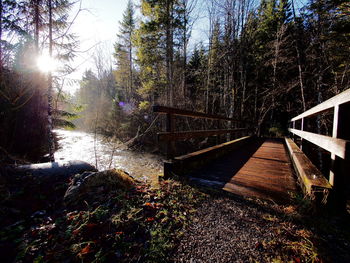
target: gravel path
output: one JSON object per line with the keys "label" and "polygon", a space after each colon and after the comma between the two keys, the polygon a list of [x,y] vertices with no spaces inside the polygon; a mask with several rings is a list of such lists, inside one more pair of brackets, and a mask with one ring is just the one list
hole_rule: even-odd
{"label": "gravel path", "polygon": [[[193,221],[182,238],[179,247],[173,256],[174,262],[190,262],[194,263],[205,262],[305,262],[310,260],[314,262],[318,262],[318,248],[315,248],[312,241],[315,235],[309,230],[291,221],[289,216],[295,212],[293,206],[279,206],[267,203],[223,197],[212,198],[201,205]],[[339,249],[344,252],[349,246]],[[349,255],[345,256],[347,261]],[[341,259],[339,262],[346,262]]]}

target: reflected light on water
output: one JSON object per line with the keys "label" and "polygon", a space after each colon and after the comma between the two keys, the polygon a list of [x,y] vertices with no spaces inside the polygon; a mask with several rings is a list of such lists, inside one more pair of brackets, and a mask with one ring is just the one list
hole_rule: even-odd
{"label": "reflected light on water", "polygon": [[120,144],[109,142],[98,136],[94,140],[94,135],[92,134],[80,131],[72,131],[57,129],[53,131],[55,132],[59,140],[59,148],[55,153],[55,160],[60,161],[79,160],[87,162],[95,166],[97,158],[97,169],[102,170],[113,168],[122,169],[134,177],[140,180],[153,180],[155,175],[158,175],[162,173],[162,164],[160,158],[154,155],[142,153],[137,153],[122,149],[122,145]]}

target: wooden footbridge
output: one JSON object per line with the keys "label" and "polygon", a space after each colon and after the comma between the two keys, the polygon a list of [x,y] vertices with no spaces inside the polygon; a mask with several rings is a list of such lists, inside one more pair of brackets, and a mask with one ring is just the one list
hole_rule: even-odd
{"label": "wooden footbridge", "polygon": [[[306,195],[318,202],[326,202],[330,199],[336,199],[340,206],[344,207],[349,196],[350,168],[350,89],[349,89],[293,118],[290,122],[290,137],[275,139],[260,138],[255,135],[256,129],[253,124],[246,121],[241,121],[226,117],[160,106],[154,106],[154,112],[166,115],[166,131],[158,133],[159,142],[166,142],[167,159],[164,163],[164,176],[170,176],[175,175],[186,176],[191,180],[203,185],[218,188],[239,195],[269,199],[276,201],[288,201],[291,193],[298,191],[298,182]],[[207,138],[215,135],[217,145],[204,149],[183,155],[176,156],[175,142],[197,138]],[[206,119],[216,123],[216,129],[193,131],[178,131],[176,125],[177,116]],[[329,173],[323,175],[303,152],[307,145],[318,146],[317,151],[330,156]],[[326,114],[331,115],[333,119],[333,127],[331,136],[317,133],[312,130],[311,120]],[[236,125],[231,129],[219,129],[222,121],[227,121],[230,127]],[[223,136],[236,140],[220,143]]]}

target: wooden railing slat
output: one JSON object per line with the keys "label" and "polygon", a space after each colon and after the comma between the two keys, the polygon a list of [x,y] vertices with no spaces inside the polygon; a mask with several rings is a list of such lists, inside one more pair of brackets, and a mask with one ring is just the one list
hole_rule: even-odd
{"label": "wooden railing slat", "polygon": [[223,134],[245,131],[250,130],[246,128],[239,128],[237,129],[231,129],[211,130],[206,130],[192,131],[172,132],[161,132],[157,134],[158,136],[158,140],[161,141],[175,141],[182,140],[199,137],[205,137]]}
{"label": "wooden railing slat", "polygon": [[314,133],[299,130],[290,128],[289,131],[314,144],[334,154],[343,159],[345,159],[347,156],[350,146],[350,141],[345,140],[331,137]]}
{"label": "wooden railing slat", "polygon": [[350,101],[350,89],[348,89],[337,95],[312,108],[297,116],[291,119],[291,121],[295,121],[303,118],[312,116],[323,112],[332,108],[336,106]]}
{"label": "wooden railing slat", "polygon": [[203,113],[201,112],[197,112],[186,110],[179,109],[168,107],[156,105],[154,106],[153,107],[153,112],[157,113],[166,114],[170,114],[174,115],[191,117],[200,118],[212,119],[219,120],[223,120],[237,122],[248,123],[250,122],[235,119],[217,115]]}

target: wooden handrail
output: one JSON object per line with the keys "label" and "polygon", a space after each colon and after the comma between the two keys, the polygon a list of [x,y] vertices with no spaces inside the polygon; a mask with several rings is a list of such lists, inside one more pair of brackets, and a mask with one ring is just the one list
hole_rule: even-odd
{"label": "wooden handrail", "polygon": [[289,129],[289,131],[298,136],[334,154],[343,159],[345,159],[349,156],[350,152],[349,153],[350,147],[350,141],[323,135],[321,135],[309,132],[293,129]]}
{"label": "wooden handrail", "polygon": [[[345,159],[349,157],[349,145],[350,141],[338,138],[338,134],[340,131],[338,130],[340,115],[344,116],[344,112],[340,110],[340,105],[350,102],[350,89],[349,89],[341,93],[312,108],[297,116],[291,119],[294,128],[288,128],[289,132],[290,132],[306,140],[311,142],[320,147],[328,151],[333,155]],[[314,133],[304,131],[304,119],[321,113],[334,107],[333,120],[333,135],[332,137],[321,135]],[[295,122],[301,119],[301,130],[295,128]],[[343,118],[342,122],[343,121],[348,121]]]}
{"label": "wooden handrail", "polygon": [[180,109],[169,107],[156,105],[154,106],[153,107],[153,112],[163,114],[170,114],[180,116],[184,116],[196,118],[203,118],[208,119],[221,120],[237,122],[246,123],[250,123],[250,122],[226,117],[218,115],[208,114],[200,112],[196,112],[187,110]]}
{"label": "wooden handrail", "polygon": [[[318,105],[291,119],[292,128],[287,129],[293,134],[299,136],[302,140],[306,140],[326,150],[331,153],[331,167],[329,175],[329,181],[332,186],[336,184],[338,188],[342,188],[342,184],[349,172],[350,168],[350,123],[349,119],[350,113],[350,88]],[[333,108],[333,125],[332,136],[327,136],[305,131],[304,128],[304,122],[306,118],[320,114]],[[301,120],[301,129],[296,129],[295,125],[297,120]]]}
{"label": "wooden handrail", "polygon": [[160,141],[175,141],[184,140],[192,138],[205,137],[223,134],[245,131],[250,130],[246,128],[238,128],[240,129],[236,129],[206,130],[192,131],[172,132],[163,132],[157,133],[159,142]]}
{"label": "wooden handrail", "polygon": [[[153,108],[153,112],[166,115],[166,131],[158,133],[158,140],[167,142],[166,150],[168,159],[173,160],[175,153],[175,141],[186,140],[186,139],[202,137],[217,136],[217,144],[221,143],[219,135],[252,130],[247,128],[228,129],[220,129],[220,121],[227,121],[239,123],[243,124],[247,127],[247,125],[251,126],[252,122],[244,121],[217,115],[203,113],[163,106],[155,105]],[[216,120],[217,122],[217,129],[213,130],[182,131],[175,131],[175,116],[184,116],[194,118],[200,118]]]}
{"label": "wooden handrail", "polygon": [[332,108],[338,105],[343,104],[350,101],[350,89],[348,89],[337,95],[312,108],[293,118],[292,117],[291,121],[301,120],[300,119],[313,116],[314,115],[319,114]]}

